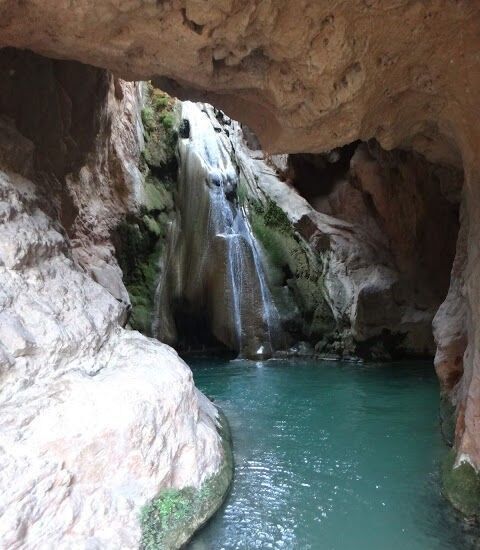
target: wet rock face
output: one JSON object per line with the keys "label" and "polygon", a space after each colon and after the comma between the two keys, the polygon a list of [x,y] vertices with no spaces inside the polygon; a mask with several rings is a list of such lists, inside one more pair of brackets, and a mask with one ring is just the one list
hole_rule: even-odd
{"label": "wet rock face", "polygon": [[183,121],[178,144],[179,171],[175,201],[177,212],[171,226],[165,260],[165,267],[156,292],[156,316],[153,334],[160,340],[187,350],[201,350],[209,347],[218,349],[222,345],[243,357],[256,358],[270,357],[279,346],[282,340],[277,314],[264,278],[262,264],[248,222],[237,198],[239,181],[244,177],[236,153],[236,142],[230,139],[230,131],[239,126],[232,121],[219,121],[223,117],[209,105],[184,102],[181,107]]}
{"label": "wet rock face", "polygon": [[140,512],[143,506],[165,489],[198,488],[221,468],[224,456],[217,428],[217,412],[211,403],[195,388],[190,370],[170,347],[123,328],[127,316],[128,298],[114,255],[109,233],[128,212],[136,212],[144,202],[145,185],[138,168],[142,139],[140,120],[141,103],[137,86],[119,81],[104,71],[67,62],[54,62],[28,53],[1,52],[0,71],[5,84],[0,91],[0,399],[0,430],[3,438],[0,453],[0,539],[7,548],[71,547],[136,548],[141,540]]}

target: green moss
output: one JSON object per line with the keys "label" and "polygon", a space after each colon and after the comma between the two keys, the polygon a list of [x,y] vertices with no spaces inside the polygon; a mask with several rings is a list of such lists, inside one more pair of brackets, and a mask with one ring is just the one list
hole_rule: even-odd
{"label": "green moss", "polygon": [[160,119],[163,126],[167,131],[171,130],[174,126],[176,121],[176,119],[172,112],[163,113]]}
{"label": "green moss", "polygon": [[181,489],[168,489],[163,491],[151,502],[142,509],[140,520],[142,529],[141,550],[159,550],[180,548],[189,540],[196,530],[202,526],[218,509],[226,497],[233,476],[233,458],[231,448],[231,439],[227,421],[222,413],[219,431],[222,441],[224,456],[224,461],[219,471],[204,482],[199,489],[189,487]]}
{"label": "green moss", "polygon": [[148,229],[148,231],[154,234],[158,237],[160,237],[164,236],[164,228],[161,222],[154,218],[154,217],[148,215],[144,215],[142,219]]}
{"label": "green moss", "polygon": [[146,214],[142,217],[123,221],[116,229],[112,237],[116,250],[116,256],[123,273],[123,279],[131,300],[132,310],[129,322],[132,327],[147,335],[151,335],[151,320],[154,302],[154,295],[158,273],[159,260],[164,244],[159,238],[166,233],[165,223],[160,222],[157,218]]}
{"label": "green moss", "polygon": [[171,100],[168,95],[163,93],[156,89],[152,95],[152,103],[156,111],[163,110],[169,107]]}
{"label": "green moss", "polygon": [[440,420],[441,432],[443,437],[448,445],[452,447],[454,440],[455,429],[456,423],[456,407],[452,404],[450,399],[447,394],[442,394],[440,400]]}
{"label": "green moss", "polygon": [[132,311],[130,319],[130,324],[132,328],[139,331],[143,334],[149,335],[151,333],[152,315],[152,308],[150,304],[146,306],[142,304],[134,304],[135,300],[133,296],[131,296],[132,302]]}
{"label": "green moss", "polygon": [[240,182],[238,186],[237,187],[237,197],[238,203],[242,206],[246,204],[248,200],[248,191],[246,186],[241,179]]}
{"label": "green moss", "polygon": [[148,84],[146,96],[146,104],[142,111],[142,120],[144,128],[145,146],[143,153],[146,166],[149,170],[155,169],[157,176],[168,177],[175,177],[177,169],[175,155],[175,149],[178,138],[176,129],[177,123],[177,117],[175,111],[175,100],[169,97],[168,95]]}
{"label": "green moss", "polygon": [[143,529],[143,536],[142,540],[144,548],[149,549],[158,548],[165,533],[178,524],[184,523],[191,514],[195,495],[193,488],[185,488],[180,490],[172,489],[167,489],[142,510],[141,522]]}
{"label": "green moss", "polygon": [[[324,280],[324,270],[328,262],[328,252],[316,254],[308,243],[298,233],[286,214],[281,208],[269,198],[265,203],[255,200],[250,200],[250,218],[253,232],[265,251],[267,262],[267,277],[274,296],[285,295],[285,286],[289,289],[292,299],[298,308],[300,316],[295,323],[289,320],[293,332],[298,332],[300,337],[309,339],[314,342],[335,330],[335,321],[330,307],[325,299]],[[287,319],[287,314],[281,318]]]}
{"label": "green moss", "polygon": [[471,518],[480,517],[480,476],[468,462],[462,462],[458,467],[454,467],[456,456],[456,452],[452,449],[446,457],[442,466],[442,473],[444,493],[450,501],[452,505],[466,516]]}
{"label": "green moss", "polygon": [[145,106],[141,112],[141,116],[143,125],[147,133],[154,131],[156,122],[155,117],[155,112],[151,106]]}
{"label": "green moss", "polygon": [[164,250],[168,224],[174,212],[173,190],[175,186],[177,170],[176,151],[177,135],[175,129],[176,120],[174,108],[176,101],[163,92],[148,84],[145,103],[141,116],[144,129],[145,147],[140,160],[139,167],[144,177],[144,190],[141,207],[138,212],[122,222],[113,233],[112,238],[115,245],[117,259],[122,270],[124,282],[129,293],[132,306],[129,322],[131,327],[147,335],[151,335],[151,326],[154,303],[154,295],[159,273],[160,258]]}
{"label": "green moss", "polygon": [[148,211],[166,211],[173,210],[174,207],[170,182],[163,182],[152,176],[148,175],[146,178],[144,187],[145,193],[145,209]]}
{"label": "green moss", "polygon": [[270,261],[272,265],[280,268],[288,263],[288,260],[285,248],[285,240],[283,236],[278,233],[275,229],[267,225],[263,212],[257,208],[253,212],[251,216],[251,221],[252,229],[256,237],[262,244],[268,255]]}
{"label": "green moss", "polygon": [[257,202],[253,205],[258,214],[262,214],[266,225],[284,233],[292,233],[292,224],[285,213],[275,202],[268,198],[265,206]]}

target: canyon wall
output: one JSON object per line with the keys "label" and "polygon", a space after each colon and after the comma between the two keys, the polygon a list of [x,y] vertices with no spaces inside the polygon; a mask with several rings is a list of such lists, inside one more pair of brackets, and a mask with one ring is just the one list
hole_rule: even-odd
{"label": "canyon wall", "polygon": [[[77,60],[109,69],[125,79],[156,78],[160,86],[178,96],[210,101],[253,128],[265,148],[278,152],[321,152],[359,140],[376,139],[385,150],[397,148],[420,152],[428,161],[463,169],[464,174],[462,226],[447,300],[434,321],[438,352],[436,362],[446,396],[456,413],[454,474],[465,468],[473,481],[480,466],[480,430],[478,424],[480,401],[480,265],[478,257],[480,196],[480,109],[478,99],[480,87],[480,6],[471,0],[353,0],[336,2],[232,0],[170,0],[162,2],[115,0],[105,3],[2,0],[0,4],[1,45],[28,48],[52,57]],[[478,513],[478,502],[470,512]],[[450,488],[460,485],[451,479]]]}
{"label": "canyon wall", "polygon": [[160,259],[162,270],[154,305],[154,333],[159,340],[178,346],[181,350],[225,347],[244,356],[296,353],[354,359],[384,359],[412,357],[432,357],[436,351],[431,322],[447,294],[458,232],[458,213],[463,177],[461,170],[428,162],[421,154],[399,150],[385,152],[374,139],[367,143],[356,142],[322,155],[301,154],[278,157],[264,154],[253,132],[207,104],[183,102],[175,109],[180,115],[177,151],[179,162],[178,180],[172,197],[175,213],[169,226],[168,245]]}
{"label": "canyon wall", "polygon": [[458,232],[458,205],[463,178],[461,171],[431,164],[419,155],[401,151],[385,152],[376,142],[352,144],[324,155],[290,155],[288,160],[269,156],[247,147],[239,131],[237,154],[242,150],[244,173],[250,175],[244,181],[246,202],[254,230],[265,251],[272,286],[287,331],[315,347],[315,352],[332,357],[379,359],[413,356],[433,356],[435,348],[432,332],[432,320],[447,294]]}
{"label": "canyon wall", "polygon": [[[139,85],[116,80],[108,72],[72,62],[53,61],[25,52],[5,50],[0,53],[0,339],[0,372],[2,389],[0,399],[1,463],[0,532],[1,545],[9,548],[74,547],[131,548],[149,544],[153,523],[155,542],[179,547],[219,504],[228,487],[231,471],[226,463],[227,447],[222,447],[217,409],[194,387],[191,371],[172,348],[124,328],[130,305],[110,236],[122,219],[144,210],[146,185],[140,162],[144,142],[140,112],[143,102]],[[165,492],[199,511],[186,521],[157,525],[148,503]],[[198,496],[208,483],[208,498]]]}

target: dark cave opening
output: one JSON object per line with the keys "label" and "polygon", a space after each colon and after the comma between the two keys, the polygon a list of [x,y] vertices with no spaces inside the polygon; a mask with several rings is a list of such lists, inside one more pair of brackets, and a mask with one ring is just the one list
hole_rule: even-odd
{"label": "dark cave opening", "polygon": [[175,346],[182,355],[191,354],[195,355],[204,353],[225,356],[229,355],[234,356],[235,352],[216,338],[213,332],[211,320],[207,311],[194,306],[185,299],[179,298],[174,301],[172,309],[175,325],[178,329],[178,339]]}
{"label": "dark cave opening", "polygon": [[288,155],[287,164],[287,168],[284,174],[285,179],[290,182],[305,199],[310,202],[314,202],[319,197],[325,196],[330,194],[337,181],[347,177],[350,167],[350,162],[360,142],[356,141],[341,147],[337,148],[327,153],[322,154],[302,153]]}

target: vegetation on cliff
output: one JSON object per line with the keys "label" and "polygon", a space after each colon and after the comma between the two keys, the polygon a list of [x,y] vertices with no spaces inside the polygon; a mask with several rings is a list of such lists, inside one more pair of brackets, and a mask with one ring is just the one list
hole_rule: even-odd
{"label": "vegetation on cliff", "polygon": [[118,225],[113,238],[118,261],[124,276],[124,282],[130,296],[132,307],[130,325],[144,334],[151,335],[152,314],[154,305],[154,294],[160,268],[160,260],[163,254],[168,227],[174,208],[173,195],[175,187],[177,167],[175,152],[178,135],[176,130],[177,120],[175,101],[166,94],[147,83],[145,97],[145,104],[141,113],[144,132],[145,147],[141,154],[140,167],[144,179],[142,203],[137,213],[129,216]]}
{"label": "vegetation on cliff", "polygon": [[271,199],[267,197],[264,201],[250,199],[250,219],[254,233],[265,251],[269,284],[286,329],[295,339],[305,339],[315,344],[335,328],[331,311],[325,299],[323,275],[326,256],[316,252],[297,231],[285,212]]}

